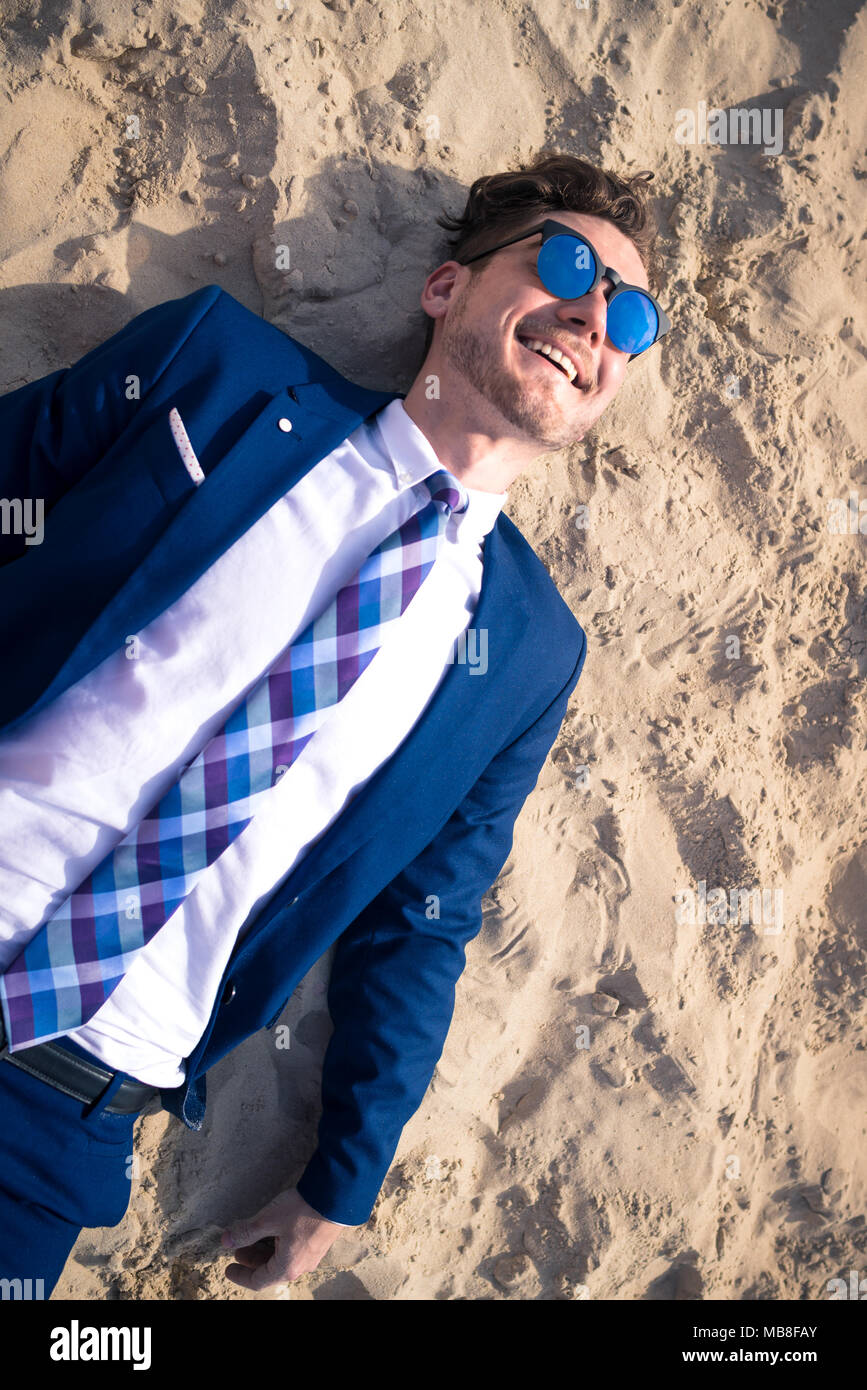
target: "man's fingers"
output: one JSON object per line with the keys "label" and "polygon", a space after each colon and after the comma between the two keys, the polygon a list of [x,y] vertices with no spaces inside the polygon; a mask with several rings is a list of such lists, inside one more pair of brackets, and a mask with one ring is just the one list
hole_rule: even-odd
{"label": "man's fingers", "polygon": [[272,1237],[276,1234],[276,1224],[273,1212],[268,1207],[244,1221],[235,1222],[222,1233],[221,1245],[226,1249],[252,1246],[263,1238]]}
{"label": "man's fingers", "polygon": [[246,1220],[233,1222],[225,1231],[221,1241],[223,1252],[233,1251],[235,1261],[223,1271],[230,1281],[250,1291],[259,1291],[275,1284],[288,1284],[300,1276],[317,1268],[323,1255],[343,1229],[314,1212],[294,1188],[280,1194],[265,1207]]}
{"label": "man's fingers", "polygon": [[286,1270],[282,1266],[284,1262],[279,1263],[275,1257],[255,1270],[249,1272],[247,1287],[254,1291],[259,1291],[274,1284],[289,1282]]}
{"label": "man's fingers", "polygon": [[257,1268],[271,1258],[275,1252],[275,1243],[273,1238],[265,1238],[252,1244],[235,1248],[232,1252],[235,1259],[240,1264],[252,1268]]}
{"label": "man's fingers", "polygon": [[288,1276],[286,1272],[279,1268],[275,1256],[271,1259],[255,1268],[248,1268],[236,1263],[228,1265],[224,1272],[227,1278],[236,1284],[251,1291],[259,1291],[271,1285],[288,1282]]}

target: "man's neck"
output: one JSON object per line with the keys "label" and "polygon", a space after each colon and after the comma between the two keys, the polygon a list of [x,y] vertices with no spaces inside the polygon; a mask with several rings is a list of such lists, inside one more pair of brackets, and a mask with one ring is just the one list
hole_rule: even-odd
{"label": "man's neck", "polygon": [[451,396],[449,400],[427,398],[424,378],[417,377],[402,403],[407,415],[425,436],[443,467],[452,473],[467,487],[484,492],[499,494],[506,492],[514,481],[543,451],[537,443],[502,435],[497,429],[479,423],[477,412],[462,407],[463,403]]}

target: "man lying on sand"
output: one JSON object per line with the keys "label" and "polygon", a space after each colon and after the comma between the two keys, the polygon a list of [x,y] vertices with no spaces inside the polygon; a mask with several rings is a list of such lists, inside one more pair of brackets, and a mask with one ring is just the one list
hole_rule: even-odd
{"label": "man lying on sand", "polygon": [[648,287],[654,234],[644,174],[625,180],[567,155],[546,155],[527,168],[479,178],[461,217],[438,219],[453,235],[452,256],[427,276],[420,299],[430,325],[423,363],[407,395],[363,390],[213,284],[145,311],[75,364],[0,398],[1,486],[12,519],[44,509],[39,545],[12,524],[0,538],[0,611],[10,663],[0,693],[0,1098],[0,1277],[56,1284],[81,1228],[118,1224],[128,1207],[135,1118],[154,1099],[194,1131],[204,1122],[207,1070],[258,1029],[271,1028],[309,967],[336,941],[328,999],[334,1029],[324,1058],[318,1146],[296,1184],[226,1232],[230,1281],[256,1291],[315,1269],[343,1228],[367,1222],[405,1125],[422,1102],[448,1033],[467,943],[481,928],[481,902],[509,856],[514,823],[555,739],[585,658],[586,636],[528,543],[502,511],[511,483],[541,455],[580,440],[620,389],[628,369],[670,326]]}

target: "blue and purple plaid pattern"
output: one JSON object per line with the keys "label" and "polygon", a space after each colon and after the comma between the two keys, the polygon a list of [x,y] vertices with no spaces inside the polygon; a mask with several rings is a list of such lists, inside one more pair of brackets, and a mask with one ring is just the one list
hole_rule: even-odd
{"label": "blue and purple plaid pattern", "polygon": [[451,511],[464,511],[469,500],[458,479],[443,469],[424,480],[431,499],[371,553],[355,576],[293,642],[145,818],[103,860],[26,945],[0,978],[0,995],[10,1052],[61,1036],[85,1023],[105,1002],[141,950],[184,901],[200,876],[247,826],[266,795],[376,654],[387,628],[399,618],[432,567]]}

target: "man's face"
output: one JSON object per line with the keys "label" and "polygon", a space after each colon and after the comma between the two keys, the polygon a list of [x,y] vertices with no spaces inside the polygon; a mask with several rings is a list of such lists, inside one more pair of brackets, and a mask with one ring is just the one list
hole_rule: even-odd
{"label": "man's face", "polygon": [[[574,300],[560,300],[545,289],[535,268],[541,233],[496,252],[480,273],[471,276],[469,267],[458,267],[442,318],[439,348],[446,360],[492,408],[483,412],[490,422],[491,410],[504,421],[504,432],[539,444],[540,450],[557,449],[581,439],[621,387],[629,355],[615,348],[606,336],[606,293],[612,287],[606,277],[593,292]],[[635,244],[608,220],[588,214],[560,211],[528,219],[527,227],[540,224],[547,215],[586,235],[603,263],[618,271],[625,281],[649,289],[647,275]],[[521,344],[521,339],[544,340],[573,358],[579,370],[573,383],[553,361]]]}

